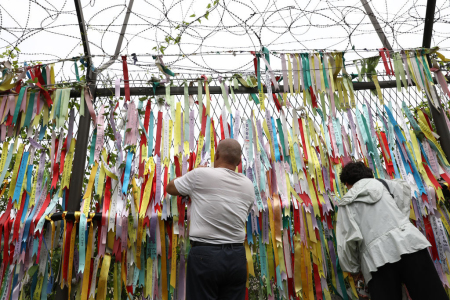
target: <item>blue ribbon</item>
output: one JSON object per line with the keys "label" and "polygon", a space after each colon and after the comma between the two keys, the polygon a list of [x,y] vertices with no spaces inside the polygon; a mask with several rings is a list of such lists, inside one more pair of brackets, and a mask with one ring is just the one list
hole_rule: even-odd
{"label": "blue ribbon", "polygon": [[92,165],[94,162],[95,147],[96,143],[97,129],[96,127],[93,132],[91,143],[90,151],[89,164],[90,165]]}
{"label": "blue ribbon", "polygon": [[32,175],[33,165],[29,165],[27,169],[27,186],[26,191],[27,189],[26,201],[24,205],[23,212],[22,214],[20,223],[22,223],[25,221],[26,213],[28,209],[29,201],[31,193],[32,177]]}
{"label": "blue ribbon", "polygon": [[230,138],[234,139],[232,138],[234,138],[233,125],[233,117],[231,113],[230,115]]}
{"label": "blue ribbon", "polygon": [[153,154],[153,133],[154,117],[153,112],[150,112],[149,132],[149,138],[147,139],[148,147],[148,156],[149,158],[152,152]]}
{"label": "blue ribbon", "polygon": [[15,188],[13,196],[13,203],[19,201],[20,194],[23,183],[23,181],[27,168],[27,164],[28,160],[29,152],[25,152],[22,157],[22,158]]}
{"label": "blue ribbon", "polygon": [[278,163],[281,160],[280,155],[278,143],[277,136],[277,132],[275,126],[274,120],[272,116],[271,119],[273,133],[274,143],[275,159]]}
{"label": "blue ribbon", "polygon": [[129,151],[127,154],[127,157],[125,171],[123,183],[122,192],[124,194],[126,194],[128,189],[130,178],[131,165],[133,156],[133,152]]}

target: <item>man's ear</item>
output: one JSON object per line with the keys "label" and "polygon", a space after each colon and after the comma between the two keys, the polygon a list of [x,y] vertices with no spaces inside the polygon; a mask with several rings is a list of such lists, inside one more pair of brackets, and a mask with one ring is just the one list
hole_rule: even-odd
{"label": "man's ear", "polygon": [[217,162],[219,160],[220,156],[219,151],[218,151],[215,153],[214,162]]}

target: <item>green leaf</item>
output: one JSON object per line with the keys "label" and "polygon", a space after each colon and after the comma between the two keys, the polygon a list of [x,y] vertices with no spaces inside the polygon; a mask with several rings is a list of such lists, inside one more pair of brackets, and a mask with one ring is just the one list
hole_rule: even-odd
{"label": "green leaf", "polygon": [[35,265],[31,267],[28,271],[29,276],[31,277],[35,274],[39,267],[38,265]]}
{"label": "green leaf", "polygon": [[205,15],[205,17],[208,21],[209,14],[209,11],[207,11]]}
{"label": "green leaf", "polygon": [[209,3],[207,6],[208,9],[211,8],[211,4]]}
{"label": "green leaf", "polygon": [[126,131],[126,132],[130,132],[131,130],[131,128],[127,128]]}
{"label": "green leaf", "polygon": [[191,18],[196,16],[194,15],[196,14],[194,14],[190,16]]}

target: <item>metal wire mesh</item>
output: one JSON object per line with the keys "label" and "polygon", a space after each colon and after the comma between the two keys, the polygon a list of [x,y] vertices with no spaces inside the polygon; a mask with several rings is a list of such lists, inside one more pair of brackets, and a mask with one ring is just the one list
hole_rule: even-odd
{"label": "metal wire mesh", "polygon": [[[414,87],[402,88],[401,93],[395,88],[382,89],[382,93],[385,103],[392,102],[393,114],[397,120],[404,117],[401,107],[403,101],[411,108],[419,107],[426,100],[425,96]],[[111,97],[96,97],[94,105],[97,113],[102,105],[105,110],[105,116],[106,131],[110,130],[111,125],[109,119],[110,111],[115,109],[114,118],[116,126],[123,136],[125,128],[127,113],[124,103],[123,97],[119,98]],[[237,110],[241,111],[241,118],[250,119],[253,112],[256,119],[265,119],[265,113],[261,109],[261,104],[256,104],[249,94],[235,94],[235,101],[230,93],[229,98],[233,119]],[[376,128],[382,128],[382,116],[387,119],[384,106],[381,105],[377,95],[369,90],[354,91],[357,108],[361,110],[364,104],[371,111]],[[158,112],[162,110],[164,118],[168,118],[173,121],[170,107],[166,104],[156,104],[165,96],[143,95],[131,96],[131,101],[135,102],[137,107],[143,107],[138,117],[143,118],[147,101],[151,101],[151,111],[154,115],[153,132],[153,145],[156,145],[156,123]],[[215,137],[217,141],[221,139],[219,118],[225,106],[222,94],[211,94],[211,117],[214,121]],[[305,107],[307,113],[318,127],[322,124],[322,119],[316,111],[309,105],[305,105],[302,93],[289,95],[287,99],[293,108]],[[150,81],[152,76],[148,74],[138,74],[134,76],[132,74],[129,81],[130,87],[140,87],[151,86]],[[273,99],[266,94],[264,102],[266,108],[276,121],[280,117],[280,112],[277,108]],[[197,86],[198,74],[177,76],[173,82],[174,86],[181,86],[185,83],[195,82]],[[189,109],[194,111],[195,121],[195,145],[197,145],[197,140],[200,132],[201,120],[199,116],[199,108],[198,104],[192,104]],[[117,154],[117,148],[112,134],[105,134],[104,147],[108,153]],[[336,116],[344,126],[347,136],[351,137],[350,127],[345,109],[339,109]],[[113,91],[116,77],[104,79],[98,82],[97,88],[109,88]],[[292,109],[288,107],[281,107],[286,116],[288,127],[292,128]],[[318,100],[318,108],[330,115],[330,102],[325,100],[325,109]],[[180,102],[184,112],[184,95],[174,95],[174,103]],[[238,139],[242,146],[244,142],[243,127],[245,122],[241,122]],[[219,79],[213,76],[209,86],[220,86]],[[174,140],[172,139],[169,146],[170,150],[170,157],[173,158],[174,152]],[[93,165],[90,164],[84,174],[86,183]],[[89,134],[89,145],[92,145],[92,140],[94,129],[92,125]],[[380,76],[380,80],[392,80],[392,76]],[[134,155],[133,166],[137,166],[138,155]],[[206,96],[203,90],[203,103],[206,103]],[[148,149],[150,156],[154,155],[152,149]],[[224,74],[226,78],[231,78],[232,74]],[[196,146],[189,150],[197,152]],[[355,110],[351,109],[355,121]],[[193,99],[197,101],[197,95],[193,95]],[[142,106],[138,106],[140,101]],[[85,158],[89,161],[90,157]]]}
{"label": "metal wire mesh", "polygon": [[[30,152],[34,149],[30,142],[30,139],[34,139],[43,149],[35,149],[35,153],[33,157],[33,161],[29,161],[28,165],[38,166],[41,153],[45,153],[45,170],[49,175],[52,173],[51,162],[58,163],[61,171],[64,166],[64,161],[55,159],[58,150],[55,145],[53,156],[51,158],[52,139],[52,135],[61,142],[64,143],[61,148],[61,152],[65,150],[67,155],[69,150],[67,146],[67,140],[69,132],[69,127],[72,126],[72,136],[74,144],[78,136],[79,112],[79,98],[70,98],[68,106],[67,118],[65,118],[61,126],[56,126],[55,123],[50,120],[48,125],[43,126],[43,119],[42,115],[38,125],[25,127],[21,128],[18,132],[14,130],[11,135],[7,135],[5,140],[9,142],[9,146],[11,146],[17,138],[17,148],[22,144],[24,145],[24,152]],[[10,172],[6,174],[5,179],[8,183],[11,179],[13,174],[12,170],[15,164],[16,159],[14,156],[9,166],[6,166]],[[8,201],[7,197],[9,193],[4,193],[0,200],[3,206],[0,207],[0,211],[3,211]],[[9,151],[9,149],[3,149],[5,144],[0,143],[0,154],[4,151]],[[73,124],[70,126],[70,116],[73,115]],[[22,112],[22,118],[25,118],[25,114]],[[36,172],[37,167],[33,169]],[[56,109],[54,106],[51,109]],[[34,117],[31,123],[33,124]],[[16,152],[12,155],[15,156]],[[51,113],[50,109],[49,117]],[[49,180],[51,181],[51,176]]]}

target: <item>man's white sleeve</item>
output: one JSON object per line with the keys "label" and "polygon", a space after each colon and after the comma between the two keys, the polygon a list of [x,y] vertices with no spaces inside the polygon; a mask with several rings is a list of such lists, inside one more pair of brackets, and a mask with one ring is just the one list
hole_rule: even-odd
{"label": "man's white sleeve", "polygon": [[192,170],[183,176],[179,178],[175,179],[174,183],[177,190],[181,195],[191,195],[191,193],[195,187],[196,183],[196,170]]}

